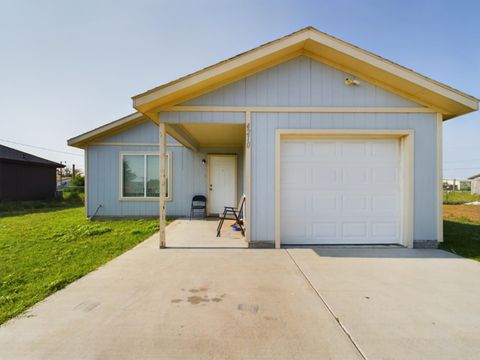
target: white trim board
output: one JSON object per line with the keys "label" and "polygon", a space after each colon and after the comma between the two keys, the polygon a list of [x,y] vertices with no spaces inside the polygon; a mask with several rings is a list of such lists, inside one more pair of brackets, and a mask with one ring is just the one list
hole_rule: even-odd
{"label": "white trim board", "polygon": [[306,113],[435,113],[435,110],[425,107],[316,107],[300,106],[296,107],[288,106],[197,106],[193,105],[191,106],[179,105],[165,108],[160,110],[162,112],[259,112]]}

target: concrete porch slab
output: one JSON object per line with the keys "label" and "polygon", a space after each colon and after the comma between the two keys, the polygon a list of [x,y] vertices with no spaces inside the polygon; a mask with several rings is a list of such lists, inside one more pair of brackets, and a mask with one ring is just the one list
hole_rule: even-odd
{"label": "concrete porch slab", "polygon": [[166,246],[172,248],[247,248],[248,244],[240,231],[233,231],[230,226],[235,221],[225,221],[221,233],[221,237],[216,237],[216,231],[219,220],[215,218],[209,218],[205,219],[178,219],[173,222],[167,227],[166,236]]}

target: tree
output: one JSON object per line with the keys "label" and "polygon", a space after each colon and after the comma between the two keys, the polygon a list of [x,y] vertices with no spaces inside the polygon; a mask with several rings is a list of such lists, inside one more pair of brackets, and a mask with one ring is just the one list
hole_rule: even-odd
{"label": "tree", "polygon": [[76,175],[72,180],[72,185],[74,186],[83,187],[85,184],[85,178],[84,176],[80,174],[81,175]]}

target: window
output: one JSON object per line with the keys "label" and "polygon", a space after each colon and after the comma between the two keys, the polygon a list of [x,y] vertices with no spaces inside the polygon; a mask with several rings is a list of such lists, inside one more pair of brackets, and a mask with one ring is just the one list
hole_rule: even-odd
{"label": "window", "polygon": [[[138,153],[125,153],[121,155],[121,198],[158,198],[160,190],[159,171],[159,155],[154,153],[148,153],[144,154]],[[166,184],[165,195],[167,200],[171,200],[171,153],[167,153],[166,162]]]}

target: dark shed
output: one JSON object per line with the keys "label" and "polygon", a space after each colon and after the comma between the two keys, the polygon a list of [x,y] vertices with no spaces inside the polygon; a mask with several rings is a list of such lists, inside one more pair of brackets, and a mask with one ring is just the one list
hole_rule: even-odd
{"label": "dark shed", "polygon": [[62,168],[66,166],[5,146],[0,145],[0,200],[34,200],[49,199],[55,197],[56,185],[56,168]]}

